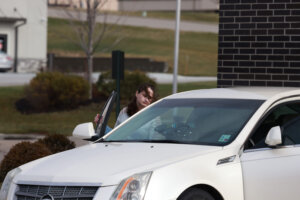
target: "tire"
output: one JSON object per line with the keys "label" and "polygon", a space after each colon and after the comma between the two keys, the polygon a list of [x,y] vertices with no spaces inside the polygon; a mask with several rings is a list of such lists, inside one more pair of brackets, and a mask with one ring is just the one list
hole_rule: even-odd
{"label": "tire", "polygon": [[205,191],[201,189],[194,188],[190,188],[192,189],[189,189],[179,196],[177,200],[216,200],[212,195]]}

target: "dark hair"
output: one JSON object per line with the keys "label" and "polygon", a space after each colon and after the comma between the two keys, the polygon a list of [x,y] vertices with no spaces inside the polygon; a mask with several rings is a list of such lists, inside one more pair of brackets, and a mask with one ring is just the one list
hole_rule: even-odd
{"label": "dark hair", "polygon": [[[148,95],[149,95],[148,88],[150,88],[153,92],[153,98],[151,102],[152,103],[156,101],[157,100],[156,89],[155,91],[155,86],[149,83],[143,83],[145,84],[141,84],[136,91],[139,93],[143,92],[143,91]],[[134,93],[134,96],[130,102],[127,106],[127,112],[128,116],[132,116],[134,114],[138,111],[137,103],[136,102],[136,97]]]}

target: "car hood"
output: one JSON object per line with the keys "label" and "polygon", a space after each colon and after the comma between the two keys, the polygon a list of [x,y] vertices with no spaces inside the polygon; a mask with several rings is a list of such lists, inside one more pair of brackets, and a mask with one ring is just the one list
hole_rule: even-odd
{"label": "car hood", "polygon": [[37,181],[41,184],[44,182],[49,184],[49,182],[54,183],[75,184],[73,183],[103,185],[114,185],[119,183],[123,179],[136,173],[151,171],[175,162],[208,153],[220,150],[223,147],[219,147],[196,145],[172,144],[141,143],[96,143],[46,157],[21,166],[22,172],[16,177],[15,181],[19,183]]}

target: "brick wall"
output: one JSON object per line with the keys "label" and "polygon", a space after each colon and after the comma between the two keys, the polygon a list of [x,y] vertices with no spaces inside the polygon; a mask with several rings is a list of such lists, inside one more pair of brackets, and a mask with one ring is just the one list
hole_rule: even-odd
{"label": "brick wall", "polygon": [[220,0],[219,46],[218,53],[218,87],[245,86],[291,86],[300,87],[300,0]]}

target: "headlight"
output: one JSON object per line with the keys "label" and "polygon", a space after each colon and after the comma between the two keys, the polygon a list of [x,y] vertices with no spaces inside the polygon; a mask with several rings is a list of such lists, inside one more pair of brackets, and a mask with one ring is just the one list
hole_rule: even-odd
{"label": "headlight", "polygon": [[117,188],[114,192],[110,200],[142,200],[144,197],[147,187],[149,181],[151,176],[152,172],[146,172],[144,173],[136,174],[121,181]]}
{"label": "headlight", "polygon": [[21,169],[20,168],[16,168],[8,172],[5,178],[1,188],[0,195],[0,200],[6,200],[7,198],[8,193],[13,179],[17,174],[21,172]]}

